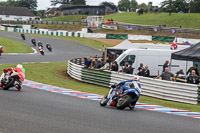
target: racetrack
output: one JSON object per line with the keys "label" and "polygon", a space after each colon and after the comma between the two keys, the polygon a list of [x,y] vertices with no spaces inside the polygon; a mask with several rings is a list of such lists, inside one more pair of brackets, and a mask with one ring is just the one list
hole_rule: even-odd
{"label": "racetrack", "polygon": [[[24,86],[21,92],[16,91],[14,88],[8,91],[0,90],[0,133],[72,133],[170,133],[200,133],[199,119],[192,118],[162,113],[139,109],[136,108],[133,112],[127,109],[122,111],[109,107],[100,107],[98,102],[90,100],[77,98],[75,97],[58,94]],[[18,56],[10,55],[3,55],[0,59],[0,63],[38,62],[67,62],[67,60],[72,58],[100,54],[98,50],[79,44],[68,41],[51,38],[41,37],[35,36],[41,40],[39,41],[52,43],[53,53],[47,52],[45,56],[41,56],[39,53],[35,55],[22,55]],[[19,34],[3,32],[0,32],[0,36],[22,41]],[[25,43],[31,45],[30,41],[26,40]],[[31,36],[26,35],[27,38],[31,38]]]}

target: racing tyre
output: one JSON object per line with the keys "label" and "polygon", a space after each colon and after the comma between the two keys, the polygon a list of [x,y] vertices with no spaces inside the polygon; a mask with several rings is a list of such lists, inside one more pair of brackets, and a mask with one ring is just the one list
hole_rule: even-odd
{"label": "racing tyre", "polygon": [[102,106],[106,106],[107,96],[109,95],[106,95],[101,99],[100,104]]}
{"label": "racing tyre", "polygon": [[15,80],[13,79],[15,78],[11,78],[9,83],[6,85],[4,86],[3,84],[3,90],[7,90],[11,87],[13,86]]}
{"label": "racing tyre", "polygon": [[130,95],[125,95],[123,96],[118,100],[117,105],[116,104],[117,109],[121,109],[122,110],[127,107],[128,107],[129,104],[132,99]]}

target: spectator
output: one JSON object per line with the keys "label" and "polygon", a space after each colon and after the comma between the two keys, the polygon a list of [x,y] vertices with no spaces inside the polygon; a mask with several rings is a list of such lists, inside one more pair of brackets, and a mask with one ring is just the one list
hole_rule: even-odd
{"label": "spectator", "polygon": [[96,62],[95,58],[91,57],[90,60],[91,64],[90,62],[90,67],[91,69],[94,68],[94,67],[96,63]]}
{"label": "spectator", "polygon": [[150,77],[150,72],[147,65],[146,64],[144,71],[144,77]]}
{"label": "spectator", "polygon": [[163,72],[164,72],[166,67],[168,67],[169,61],[167,59],[163,66]]}
{"label": "spectator", "polygon": [[137,69],[140,70],[140,69],[144,70],[143,63],[140,63],[140,67]]}
{"label": "spectator", "polygon": [[194,70],[192,70],[191,75],[187,77],[187,83],[194,84],[199,84],[199,78],[196,74],[196,71]]}
{"label": "spectator", "polygon": [[117,73],[118,69],[118,66],[116,61],[112,62],[112,63],[110,71],[116,71]]}
{"label": "spectator", "polygon": [[133,74],[134,69],[130,64],[129,67],[129,74]]}
{"label": "spectator", "polygon": [[138,73],[136,74],[139,76],[144,76],[144,72],[142,68],[140,68]]}
{"label": "spectator", "polygon": [[156,79],[160,78],[161,76],[162,80],[172,81],[174,76],[174,73],[173,75],[170,71],[169,73],[168,67],[166,67],[164,72],[162,74],[157,76]]}
{"label": "spectator", "polygon": [[84,66],[85,68],[89,68],[89,67],[91,63],[87,57],[85,57],[84,60]]}
{"label": "spectator", "polygon": [[111,20],[111,24],[114,24],[114,22],[112,18],[111,18],[110,22]]}
{"label": "spectator", "polygon": [[94,67],[95,68],[99,69],[104,66],[104,65],[103,61],[99,58],[97,61],[97,62]]}
{"label": "spectator", "polygon": [[130,64],[126,63],[125,64],[125,65],[123,69],[122,70],[123,73],[125,73],[129,74],[129,66],[128,65]]}
{"label": "spectator", "polygon": [[197,76],[199,76],[198,68],[198,64],[196,64],[192,67],[190,67],[186,74],[189,75],[187,74],[191,74],[192,70],[195,70]]}
{"label": "spectator", "polygon": [[176,73],[176,77],[180,76],[179,75],[179,74],[184,75],[183,69],[182,68],[177,72]]}

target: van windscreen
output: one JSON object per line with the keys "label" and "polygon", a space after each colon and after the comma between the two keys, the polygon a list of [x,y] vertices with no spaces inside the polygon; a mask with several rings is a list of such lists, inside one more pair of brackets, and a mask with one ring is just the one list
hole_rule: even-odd
{"label": "van windscreen", "polygon": [[135,55],[128,55],[121,61],[120,66],[125,66],[125,63],[129,63],[127,64],[132,65],[135,61]]}

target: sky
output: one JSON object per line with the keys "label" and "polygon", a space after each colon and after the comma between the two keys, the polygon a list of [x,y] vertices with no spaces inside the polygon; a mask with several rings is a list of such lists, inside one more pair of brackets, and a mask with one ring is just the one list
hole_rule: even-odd
{"label": "sky", "polygon": [[[52,0],[37,0],[38,4],[38,9],[37,7],[38,10],[45,9],[45,10],[49,7],[51,7],[50,4],[51,6],[51,2],[50,1]],[[108,2],[112,2],[117,5],[119,0],[86,0],[86,4],[89,5],[98,5],[102,2],[107,1]],[[135,0],[139,3],[138,4],[144,3],[148,4],[149,1],[153,2],[153,5],[159,5],[160,1],[161,2],[165,0]],[[0,0],[0,1],[4,1],[2,0]]]}

